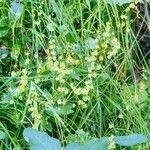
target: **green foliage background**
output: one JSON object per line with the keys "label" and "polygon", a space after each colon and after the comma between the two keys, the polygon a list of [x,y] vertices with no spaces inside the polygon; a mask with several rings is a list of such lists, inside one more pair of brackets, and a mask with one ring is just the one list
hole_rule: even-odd
{"label": "green foliage background", "polygon": [[[95,138],[100,138],[104,136],[117,135],[126,135],[132,133],[140,133],[150,137],[150,81],[149,60],[146,60],[139,43],[138,38],[138,32],[135,27],[135,21],[137,17],[141,17],[146,25],[146,20],[136,9],[137,1],[134,1],[120,5],[112,4],[102,0],[50,0],[37,0],[9,1],[5,0],[0,2],[0,128],[6,135],[5,140],[1,140],[0,147],[2,149],[18,150],[25,149],[29,147],[23,137],[23,130],[28,127],[47,132],[50,135],[61,140],[63,146],[71,142],[77,142],[82,143]],[[131,148],[132,149],[147,149],[149,143]],[[135,68],[142,68],[142,73],[138,76]],[[136,82],[138,77],[140,77],[140,82]],[[117,149],[122,149],[122,147],[117,147]]]}

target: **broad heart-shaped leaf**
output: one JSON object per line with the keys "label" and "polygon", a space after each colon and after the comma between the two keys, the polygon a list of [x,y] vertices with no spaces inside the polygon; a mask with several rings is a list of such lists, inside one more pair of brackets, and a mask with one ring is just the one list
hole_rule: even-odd
{"label": "broad heart-shaped leaf", "polygon": [[82,145],[80,145],[76,143],[71,143],[64,148],[63,150],[108,150],[108,138],[107,137],[105,138],[97,139],[93,139],[89,141],[88,141]]}
{"label": "broad heart-shaped leaf", "polygon": [[23,135],[25,139],[29,144],[30,146],[30,150],[61,150],[61,145],[60,141],[54,138],[50,137],[47,133],[38,131],[38,130],[30,128],[25,128],[27,129],[24,129]]}
{"label": "broad heart-shaped leaf", "polygon": [[4,139],[6,136],[6,134],[2,131],[0,131],[0,140]]}
{"label": "broad heart-shaped leaf", "polygon": [[133,145],[144,143],[148,141],[146,140],[148,140],[146,136],[140,134],[134,133],[135,134],[131,134],[126,136],[116,136],[115,139],[115,143],[122,146],[135,146]]}
{"label": "broad heart-shaped leaf", "polygon": [[[148,141],[146,140],[148,140],[146,136],[139,134],[134,133],[136,134],[132,134],[125,136],[115,136],[114,138],[115,144],[117,144],[121,146],[135,146],[133,145],[144,143]],[[97,139],[91,140],[85,143],[81,148],[81,150],[108,150],[108,147],[109,137],[104,137],[100,139]]]}
{"label": "broad heart-shaped leaf", "polygon": [[115,4],[122,5],[127,3],[131,3],[133,1],[131,0],[106,0],[107,2],[107,3],[111,4]]}
{"label": "broad heart-shaped leaf", "polygon": [[15,22],[16,21],[20,18],[23,11],[23,3],[18,3],[14,0],[11,4],[11,5],[9,13],[9,18],[10,22]]}
{"label": "broad heart-shaped leaf", "polygon": [[[121,5],[133,2],[133,0],[106,0],[107,3],[112,4],[120,5],[121,7]],[[143,3],[143,0],[137,0],[142,3]],[[148,1],[149,0],[147,0],[147,1]]]}
{"label": "broad heart-shaped leaf", "polygon": [[66,146],[63,150],[81,150],[81,149],[79,145],[80,144],[74,143],[70,143],[70,144]]}
{"label": "broad heart-shaped leaf", "polygon": [[100,139],[94,139],[87,142],[82,146],[81,150],[108,150],[108,138],[102,138]]}

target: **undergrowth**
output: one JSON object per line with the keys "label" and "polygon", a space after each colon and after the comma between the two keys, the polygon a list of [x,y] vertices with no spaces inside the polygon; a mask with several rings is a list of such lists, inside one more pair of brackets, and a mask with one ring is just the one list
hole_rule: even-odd
{"label": "undergrowth", "polygon": [[[132,133],[140,133],[150,137],[150,95],[150,81],[149,60],[145,59],[140,45],[138,39],[138,33],[135,27],[135,18],[142,17],[136,8],[137,2],[121,5],[121,6],[109,4],[102,0],[88,0],[84,1],[80,0],[25,0],[21,2],[9,1],[5,0],[0,2],[0,129],[7,134],[7,139],[1,142],[0,149],[10,149],[20,150],[28,147],[22,135],[24,128],[30,127],[46,132],[53,137],[60,139],[63,145],[73,141],[84,142],[92,138],[115,135],[126,135]],[[148,144],[137,146],[130,149],[148,149]],[[138,79],[136,68],[142,68],[142,72],[140,75],[140,82]],[[78,135],[80,132],[82,140]],[[143,22],[146,22],[143,17]]]}

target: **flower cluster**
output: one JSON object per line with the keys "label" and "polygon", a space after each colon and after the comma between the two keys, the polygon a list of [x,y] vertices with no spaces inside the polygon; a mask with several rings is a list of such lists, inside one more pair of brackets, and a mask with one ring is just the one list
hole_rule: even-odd
{"label": "flower cluster", "polygon": [[[80,64],[80,61],[78,57],[74,54],[70,52],[67,52],[65,60],[66,60],[66,64],[69,66],[74,67]],[[71,47],[70,45],[69,47]]]}
{"label": "flower cluster", "polygon": [[[110,22],[107,22],[104,31],[102,31],[102,37],[103,37],[102,41],[100,36],[99,39],[101,44],[101,48],[104,50],[103,53],[106,54],[108,59],[110,59],[117,54],[119,49],[120,49],[120,43],[119,41],[115,36],[114,30],[111,26]],[[99,58],[102,59],[102,57]]]}
{"label": "flower cluster", "polygon": [[108,140],[109,140],[108,147],[109,150],[112,150],[116,148],[115,142],[114,139],[115,138],[112,134],[112,136],[110,136]]}
{"label": "flower cluster", "polygon": [[88,78],[95,78],[96,76],[96,71],[100,70],[102,68],[100,64],[98,63],[97,62],[99,55],[98,50],[97,49],[93,49],[90,55],[91,56],[86,57],[85,59],[87,64],[88,72]]}
{"label": "flower cluster", "polygon": [[135,7],[137,7],[138,0],[132,0],[134,1],[130,3],[128,7],[126,7],[125,12],[124,10],[123,15],[122,13],[120,17],[121,19],[121,26],[122,28],[126,27],[126,32],[130,32],[129,24],[131,24],[129,22],[128,15],[131,10],[135,9],[137,14],[139,14],[139,10]]}
{"label": "flower cluster", "polygon": [[24,92],[26,88],[28,80],[28,76],[27,73],[28,75],[27,69],[23,69],[22,72],[23,76],[22,74],[19,87],[19,91],[22,92]]}
{"label": "flower cluster", "polygon": [[32,86],[31,92],[31,96],[28,98],[27,103],[29,107],[29,112],[31,112],[31,116],[33,120],[33,126],[32,124],[33,128],[38,129],[40,124],[41,124],[42,114],[41,116],[41,111],[39,111],[38,100],[39,98],[38,93],[37,93],[35,88],[33,87]]}
{"label": "flower cluster", "polygon": [[65,76],[71,73],[71,71],[67,66],[66,62],[63,59],[62,61],[62,57],[57,55],[57,53],[55,49],[56,47],[55,40],[53,40],[50,42],[49,49],[50,50],[47,50],[48,55],[47,66],[49,67],[50,71],[55,72],[57,74],[56,81],[58,81],[63,84],[64,82],[65,84]]}
{"label": "flower cluster", "polygon": [[77,104],[83,108],[86,108],[87,107],[87,103],[89,102],[91,98],[90,97],[90,92],[94,89],[93,86],[93,79],[95,79],[97,75],[97,70],[98,72],[101,68],[101,66],[97,61],[99,57],[98,48],[97,50],[98,46],[97,45],[97,48],[93,49],[89,55],[85,59],[85,63],[87,70],[87,76],[83,81],[83,82],[75,84],[76,83],[71,83],[70,86],[72,90],[74,95],[78,97]]}

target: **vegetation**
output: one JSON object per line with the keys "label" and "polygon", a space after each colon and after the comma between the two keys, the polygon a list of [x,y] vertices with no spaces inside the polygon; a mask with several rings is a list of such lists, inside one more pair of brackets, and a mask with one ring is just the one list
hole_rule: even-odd
{"label": "vegetation", "polygon": [[[148,3],[143,4],[142,1],[132,0],[106,0],[17,0],[0,0],[0,132],[0,150],[22,150],[26,149],[37,150],[49,149],[58,150],[62,147],[66,150],[100,150],[115,149],[148,150],[150,146],[148,140],[150,136],[150,64],[149,56],[150,48],[150,40],[148,24],[149,10]],[[147,13],[140,11],[139,6],[145,8]]]}

